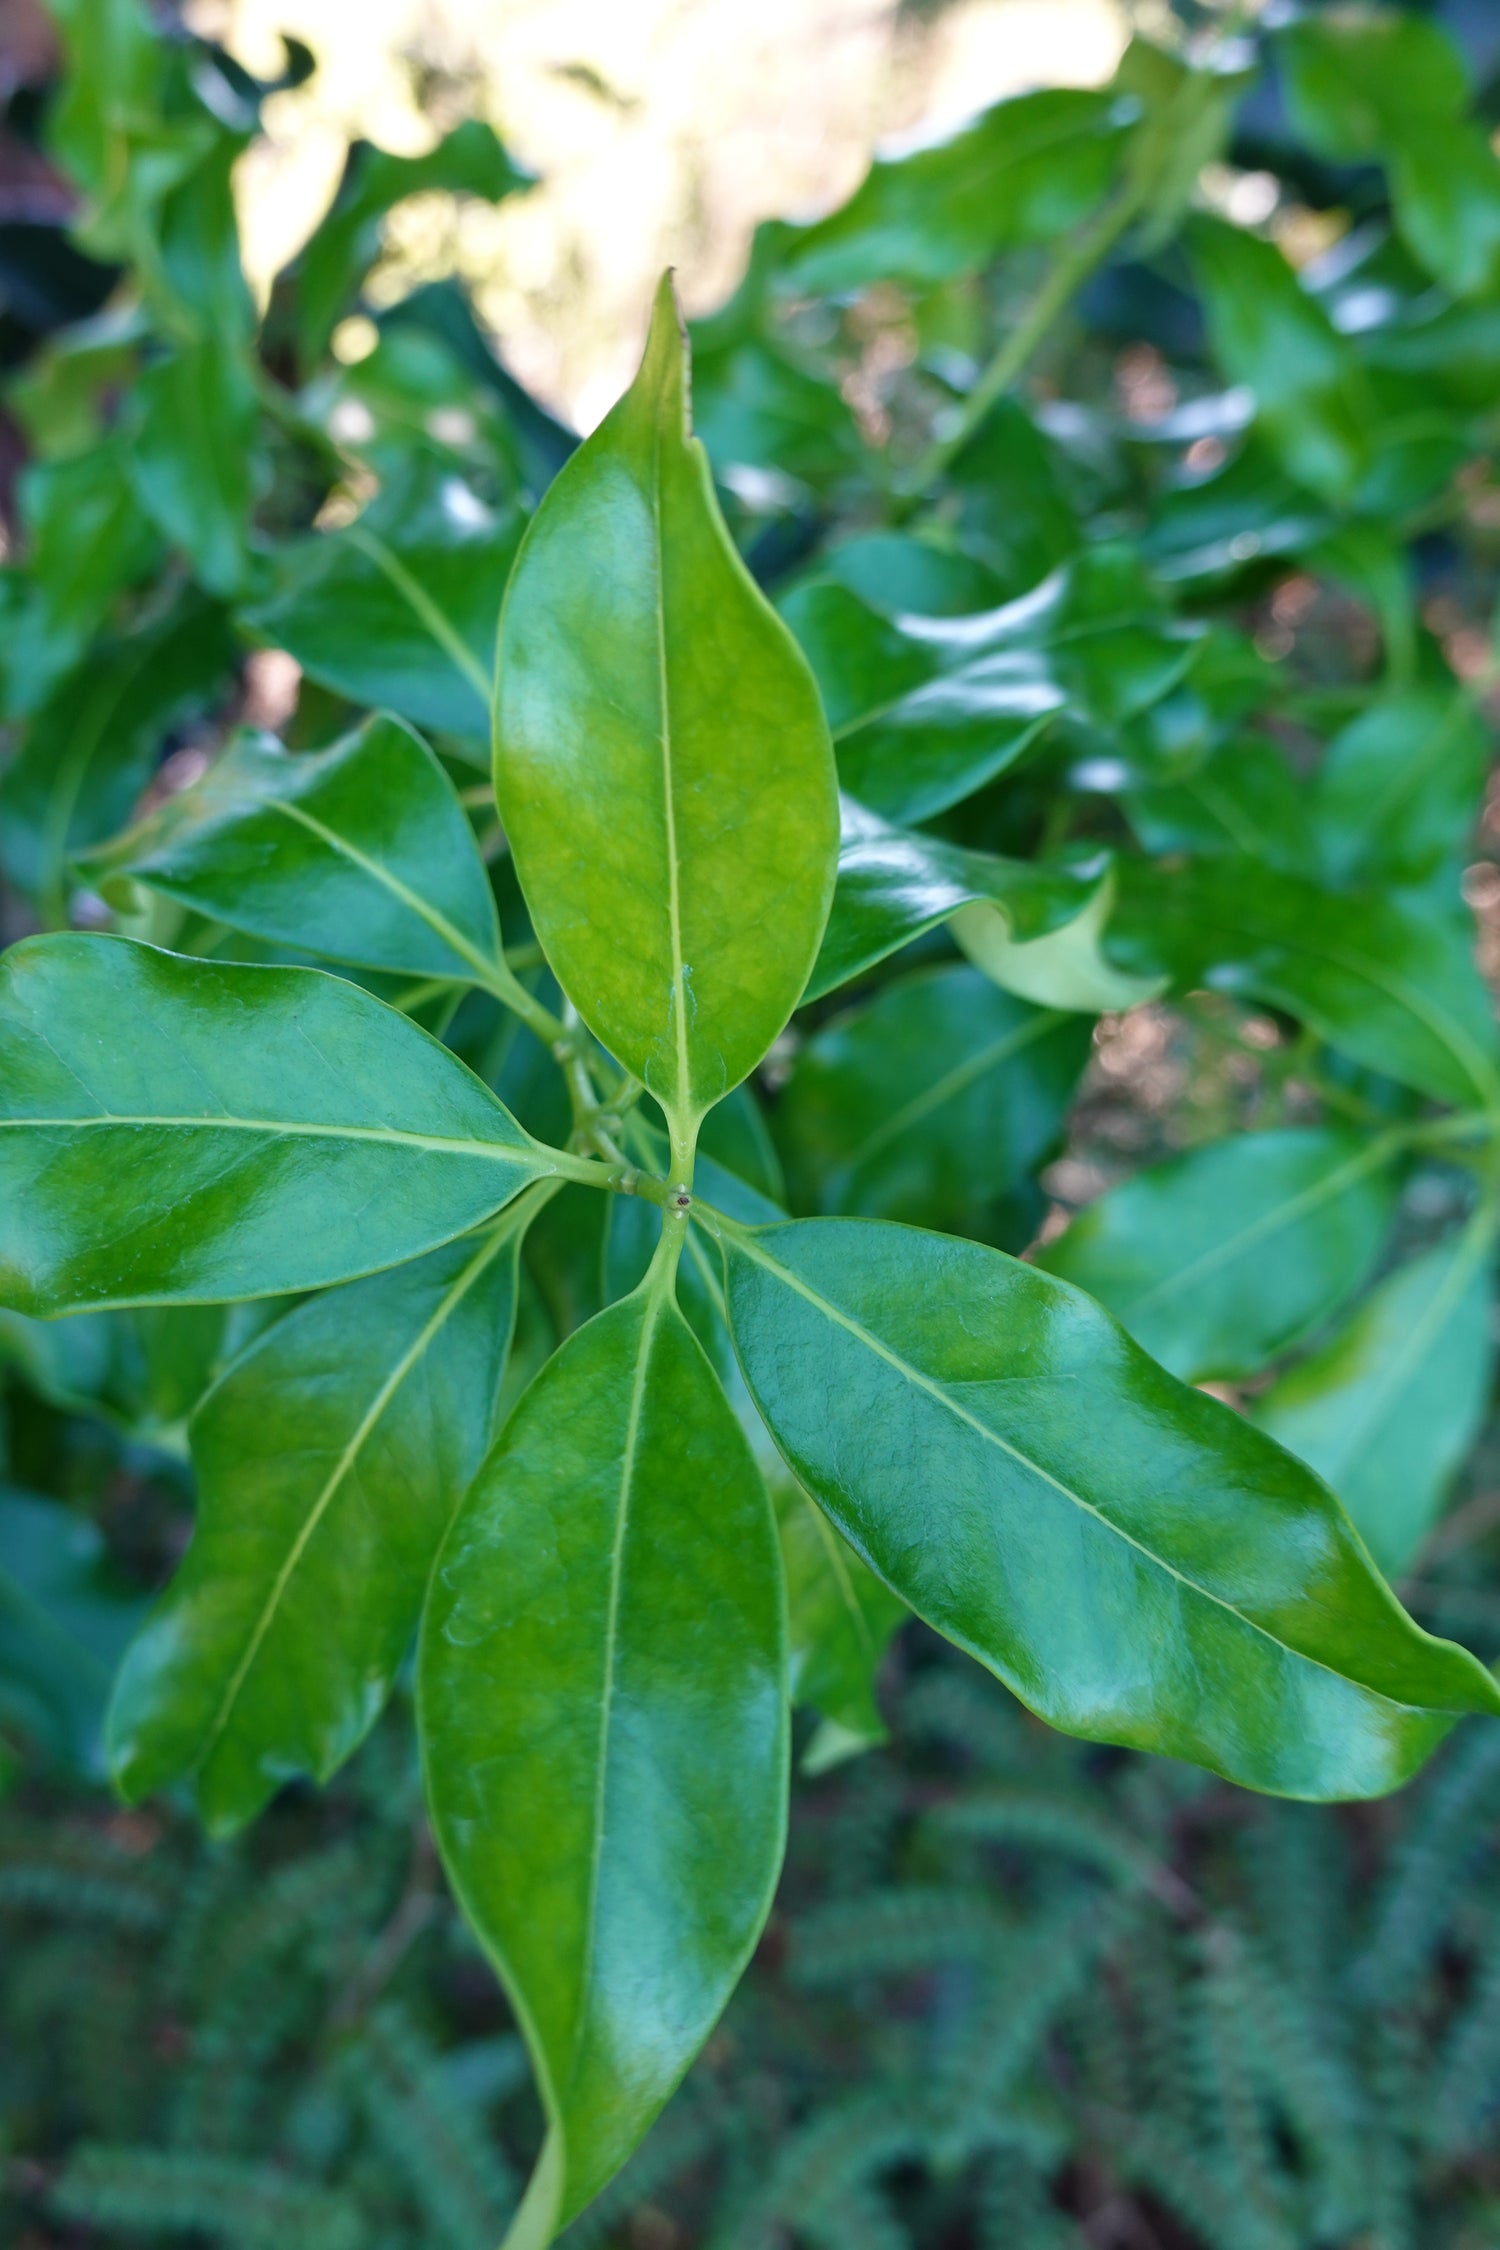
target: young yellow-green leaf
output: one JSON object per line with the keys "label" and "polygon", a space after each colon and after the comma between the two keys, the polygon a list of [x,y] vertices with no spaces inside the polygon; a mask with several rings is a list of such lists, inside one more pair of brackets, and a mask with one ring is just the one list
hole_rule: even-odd
{"label": "young yellow-green leaf", "polygon": [[1096,1296],[1152,1356],[1185,1381],[1251,1376],[1335,1311],[1367,1279],[1392,1216],[1395,1183],[1390,1145],[1334,1126],[1243,1134],[1189,1152],[1149,1168],[1088,1206],[1060,1236],[1036,1253],[1034,1263]]}
{"label": "young yellow-green leaf", "polygon": [[466,816],[448,777],[426,744],[398,719],[379,714],[321,753],[289,754],[273,736],[240,734],[197,784],[170,797],[130,830],[80,864],[100,889],[116,878],[130,876],[218,921],[276,943],[411,976],[481,979],[499,969],[499,931],[491,887]]}
{"label": "young yellow-green leaf", "polygon": [[686,354],[669,279],[659,289],[644,361],[632,387],[561,472],[543,502],[518,559],[501,621],[495,763],[497,797],[535,927],[557,977],[597,1036],[663,1103],[680,1153],[704,1111],[750,1073],[800,1000],[828,915],[839,839],[833,752],[815,688],[801,655],[740,564],[719,516],[703,451],[689,435]]}
{"label": "young yellow-green leaf", "polygon": [[524,1218],[541,1188],[492,1226],[403,1267],[312,1299],[273,1326],[218,1382],[195,1414],[190,1434],[200,1502],[187,1559],[126,1656],[110,1708],[108,1752],[116,1784],[131,1802],[186,1776],[209,1828],[222,1834],[252,1817],[284,1780],[302,1772],[324,1782],[353,1750],[378,1715],[414,1633],[432,1560],[454,1510],[488,1449],[514,1313],[517,1251]]}
{"label": "young yellow-green leaf", "polygon": [[804,1000],[819,998],[942,922],[950,921],[959,944],[994,983],[1046,1006],[1097,1011],[1129,1006],[1159,990],[1159,980],[1130,978],[1107,962],[1099,943],[1114,898],[1111,873],[1096,862],[1085,872],[974,851],[885,821],[848,797],[841,800],[841,847],[833,906]]}
{"label": "young yellow-green leaf", "polygon": [[434,1827],[454,1889],[505,1981],[528,2039],[549,2124],[547,2147],[508,2242],[512,2250],[538,2250],[625,2162],[672,2091],[729,1997],[765,1919],[783,1848],[787,1751],[784,1600],[775,1528],[764,1485],[733,1413],[656,1269],[642,1288],[570,1337],[521,1398],[453,1523],[433,1574],[419,1656],[419,1720]]}
{"label": "young yellow-green leaf", "polygon": [[401,1262],[468,1230],[558,1167],[456,1056],[358,987],[315,970],[224,965],[182,958],[122,939],[71,933],[22,941],[0,962],[0,1303],[30,1314],[153,1301],[213,1301],[305,1291]]}
{"label": "young yellow-green leaf", "polygon": [[1216,1400],[1175,1381],[1082,1292],[984,1246],[879,1223],[820,1219],[757,1229],[723,1226],[730,1325],[749,1387],[790,1468],[875,1571],[922,1617],[993,1670],[1032,1708],[1065,1731],[1193,1760],[1246,1786],[1307,1799],[1375,1796],[1407,1779],[1460,1712],[1500,1713],[1500,1686],[1468,1652],[1424,1634],[1401,1610],[1337,1502],[1310,1471]]}
{"label": "young yellow-green leaf", "polygon": [[1394,1578],[1408,1566],[1474,1441],[1488,1405],[1494,1367],[1494,1288],[1488,1269],[1494,1246],[1492,1225],[1481,1225],[1408,1262],[1380,1284],[1339,1330],[1256,1401],[1255,1417],[1277,1440],[1310,1464],[1338,1493],[1382,1569]]}
{"label": "young yellow-green leaf", "polygon": [[894,1631],[907,1613],[904,1606],[869,1569],[800,1486],[783,1477],[775,1480],[774,1495],[788,1598],[790,1689],[794,1702],[815,1709],[823,1722],[800,1761],[803,1771],[818,1772],[887,1738],[874,1693],[874,1675]]}

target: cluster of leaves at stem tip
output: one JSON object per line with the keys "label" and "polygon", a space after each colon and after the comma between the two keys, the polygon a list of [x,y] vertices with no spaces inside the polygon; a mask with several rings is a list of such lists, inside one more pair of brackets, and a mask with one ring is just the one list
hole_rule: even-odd
{"label": "cluster of leaves at stem tip", "polygon": [[[761,229],[743,289],[696,332],[698,441],[687,337],[664,279],[636,380],[580,446],[497,365],[456,289],[432,287],[388,310],[365,360],[329,359],[395,202],[424,187],[499,198],[529,184],[487,127],[464,125],[418,160],[357,146],[333,208],[257,316],[240,272],[229,180],[266,91],[211,46],[161,40],[128,0],[65,0],[70,72],[47,129],[85,204],[76,240],[127,303],[56,346],[16,394],[38,452],[23,481],[24,561],[5,575],[3,867],[41,925],[0,963],[0,1285],[5,1347],[46,1391],[190,1445],[200,1512],[187,1559],[125,1653],[108,1714],[110,1768],[128,1800],[185,1784],[216,1832],[247,1822],[288,1777],[328,1778],[370,1729],[418,1636],[417,1709],[430,1813],[451,1884],[515,2004],[548,2121],[513,2250],[548,2243],[630,2156],[709,2032],[761,1933],[783,1852],[792,1697],[820,1711],[814,1765],[878,1740],[873,1665],[907,1610],[975,1657],[1058,1729],[1193,1761],[1249,1788],[1305,1799],[1365,1798],[1400,1786],[1463,1714],[1500,1712],[1491,1671],[1413,1623],[1392,1590],[1439,1508],[1489,1389],[1500,1051],[1456,881],[1487,761],[1479,679],[1457,683],[1415,609],[1409,544],[1440,521],[1500,390],[1500,175],[1448,36],[1414,14],[1344,7],[1127,50],[1109,87],[1024,94],[870,176],[829,219]],[[1145,1169],[1020,1260],[1096,1016],[1195,992],[1269,1020],[1288,1060],[1269,1122]],[[1199,338],[1197,393],[1148,424],[1028,410],[1013,393],[1084,284],[1104,270],[1150,275]],[[1271,47],[1303,170],[1374,182],[1380,214],[1299,272],[1271,232],[1232,222],[1202,186]],[[858,429],[817,345],[877,283],[904,293],[948,401],[914,446]],[[1300,689],[1233,622],[1248,585],[1293,565],[1374,613],[1383,655],[1374,679]],[[287,739],[246,727],[188,787],[143,791],[174,726],[222,705],[249,639],[302,667]],[[1425,1150],[1473,1180],[1467,1219],[1417,1258],[1380,1270],[1402,1182]],[[989,274],[1025,283],[988,362],[967,353]],[[770,1137],[755,1078],[801,1009]],[[1258,1385],[1238,1413],[1202,1383]],[[119,1368],[154,1370],[122,1408]]]}

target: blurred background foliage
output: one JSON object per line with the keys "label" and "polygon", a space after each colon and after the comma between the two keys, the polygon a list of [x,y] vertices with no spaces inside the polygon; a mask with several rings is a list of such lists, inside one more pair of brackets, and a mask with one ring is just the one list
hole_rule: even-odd
{"label": "blurred background foliage", "polygon": [[[1029,415],[1003,401],[958,451],[938,534],[897,549],[902,480],[1032,296],[1034,246],[891,276],[831,227],[781,309],[761,286],[789,239],[759,222],[837,206],[887,133],[935,131],[1024,84],[1107,81],[1132,25],[1105,0],[858,0],[665,6],[304,4],[290,25],[260,0],[201,7],[62,86],[57,32],[38,8],[0,7],[0,513],[15,566],[0,581],[9,751],[0,798],[3,933],[101,914],[77,857],[198,778],[239,718],[318,745],[365,704],[394,699],[472,780],[483,762],[484,711],[473,682],[527,507],[629,370],[659,263],[679,257],[695,328],[699,417],[746,553],[810,642],[832,586],[932,616],[984,608],[1142,519],[1159,580],[1221,621],[1204,696],[1226,726],[1276,678],[1296,683],[1282,747],[1337,726],[1382,664],[1427,687],[1456,673],[1492,719],[1487,626],[1500,551],[1494,278],[1442,292],[1391,230],[1391,182],[1370,149],[1310,150],[1269,79],[1256,82],[1199,189],[1202,204],[1277,245],[1365,353],[1351,384],[1379,396],[1377,462],[1322,392],[1246,430],[1245,388],[1177,253],[1140,246],[1097,276],[1040,355]],[[646,2148],[568,2241],[641,2250],[865,2250],[1492,2250],[1500,2241],[1500,1735],[1470,1727],[1401,1798],[1348,1810],[1276,1805],[1171,1764],[1062,1741],[918,1625],[904,1626],[877,1675],[878,1716],[839,1678],[811,1684],[786,1883],[748,1984]],[[400,1708],[328,1792],[291,1787],[249,1837],[211,1846],[182,1810],[120,1813],[99,1781],[98,1719],[116,1655],[189,1536],[186,1414],[259,1317],[246,1307],[38,1325],[0,1317],[0,2224],[19,2249],[193,2242],[297,2250],[479,2250],[497,2240],[540,2130],[519,2037],[438,1876]],[[862,1068],[908,1069],[895,1012],[1016,1010],[933,936],[916,978],[883,987],[873,1059],[826,1010],[766,1136],[752,1104],[713,1154],[803,1208],[905,1210],[1018,1247],[1143,1166],[1253,1124],[1402,1101],[1390,1083],[1311,1054],[1280,1013],[1203,990],[1073,1023],[980,1122],[955,1115],[916,1181],[899,1163],[844,1176],[839,1105]],[[1424,1622],[1488,1650],[1500,1641],[1500,1429],[1487,1425],[1402,1589]],[[1207,849],[1178,790],[1168,695],[1157,733],[1099,709],[1066,754],[1084,800],[1131,786],[1131,821],[1153,851]],[[588,1314],[600,1262],[565,1196],[531,1246],[520,1355]],[[382,555],[444,591],[469,666],[342,622],[396,583]],[[962,840],[1030,854],[1052,847],[1052,771],[974,800]],[[1500,976],[1500,802],[1493,794],[1462,873],[1487,975]],[[1500,17],[1482,0],[1434,12],[1465,51],[1483,132],[1500,120]],[[1406,1183],[1395,1244],[1419,1252],[1467,1208],[1463,1172],[1424,1160]],[[440,1025],[525,1110],[538,1059],[482,1022]],[[215,369],[196,481],[161,433],[190,419]],[[100,165],[99,92],[119,100],[128,163]],[[159,905],[135,926],[163,941],[213,941]],[[1343,519],[1347,441],[1375,497]],[[1215,11],[1140,11],[1167,41]],[[1275,805],[1267,829],[1295,859],[1297,825]],[[839,1759],[885,1722],[887,1753]]]}

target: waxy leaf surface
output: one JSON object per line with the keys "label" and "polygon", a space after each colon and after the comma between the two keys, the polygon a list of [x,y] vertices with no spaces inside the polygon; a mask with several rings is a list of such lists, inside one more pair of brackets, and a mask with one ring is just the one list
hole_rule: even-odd
{"label": "waxy leaf surface", "polygon": [[875,1673],[892,1635],[907,1611],[837,1532],[826,1515],[800,1487],[781,1476],[774,1488],[789,1614],[789,1686],[794,1702],[816,1709],[824,1723],[800,1761],[802,1771],[818,1772],[857,1750],[883,1743],[887,1733],[874,1694]]}
{"label": "waxy leaf surface", "polygon": [[458,1513],[439,1558],[425,1615],[419,1664],[419,1714],[429,1795],[442,1854],[460,1901],[503,1977],[527,2035],[548,2120],[548,2143],[509,2242],[533,2250],[597,2192],[641,2139],[719,2015],[761,1929],[781,1858],[787,1761],[784,1601],[774,1522],[762,1479],[722,1390],[657,1276],[571,1337],[522,1397]]}
{"label": "waxy leaf surface", "polygon": [[819,998],[942,922],[953,921],[959,942],[993,982],[1045,1006],[1097,1010],[1127,1007],[1156,989],[1156,981],[1128,978],[1105,959],[1097,939],[1112,902],[1113,887],[1107,868],[1080,872],[966,849],[931,836],[894,826],[848,797],[841,800],[841,847],[832,910],[804,1000]]}
{"label": "waxy leaf surface", "polygon": [[704,1110],[747,1075],[781,1030],[803,991],[827,916],[837,855],[838,819],[833,760],[816,690],[802,658],[738,561],[719,517],[702,449],[689,435],[686,356],[669,282],[662,283],[639,377],[550,488],[519,558],[502,617],[496,721],[496,793],[535,927],[557,977],[597,1036],[662,1102],[681,1146]]}
{"label": "waxy leaf surface", "polygon": [[216,920],[276,943],[415,977],[481,978],[499,963],[499,934],[493,895],[467,819],[447,776],[427,746],[398,720],[379,715],[324,752],[289,754],[272,736],[240,735],[197,784],[175,795],[86,863],[96,887],[128,875]]}
{"label": "waxy leaf surface", "polygon": [[1254,1409],[1257,1422],[1334,1486],[1382,1569],[1394,1578],[1410,1563],[1476,1437],[1488,1404],[1494,1369],[1494,1286],[1488,1270],[1494,1240],[1482,1230],[1462,1233],[1402,1266],[1379,1285],[1342,1328],[1262,1395]]}
{"label": "waxy leaf surface", "polygon": [[1428,1755],[1454,1712],[1500,1712],[1500,1688],[1472,1655],[1423,1633],[1400,1609],[1339,1506],[1316,1477],[1216,1400],[1177,1383],[1080,1291],[980,1245],[867,1221],[819,1220],[724,1232],[730,1326],[751,1392],[790,1467],[856,1549],[916,1613],[985,1663],[1037,1712],[1066,1731],[1194,1760],[1247,1786],[1303,1798],[1372,1796],[1397,1786]]}
{"label": "waxy leaf surface", "polygon": [[274,1325],[219,1381],[195,1415],[190,1433],[200,1508],[189,1555],[129,1652],[115,1690],[108,1734],[116,1785],[134,1802],[176,1778],[190,1778],[207,1825],[221,1833],[252,1817],[280,1784],[298,1772],[326,1781],[373,1724],[413,1636],[431,1563],[454,1510],[488,1449],[514,1311],[519,1205],[494,1226],[408,1265],[314,1298]]}
{"label": "waxy leaf surface", "polygon": [[1188,1382],[1252,1375],[1336,1310],[1369,1276],[1395,1204],[1392,1153],[1384,1144],[1334,1127],[1246,1133],[1152,1166],[1088,1206],[1060,1236],[1036,1253],[1035,1263],[1097,1297],[1155,1359]]}
{"label": "waxy leaf surface", "polygon": [[0,965],[0,1303],[34,1314],[155,1300],[213,1301],[307,1290],[406,1260],[470,1228],[553,1168],[548,1153],[529,1140],[483,1084],[433,1038],[353,985],[315,970],[225,966],[173,956],[123,939],[67,934],[22,941]]}
{"label": "waxy leaf surface", "polygon": [[1469,929],[1457,915],[1414,894],[1348,897],[1237,857],[1171,868],[1123,865],[1119,908],[1111,925],[1111,952],[1138,974],[1158,969],[1186,988],[1200,983],[1284,1009],[1355,1061],[1442,1101],[1464,1104],[1497,1099],[1497,1040],[1492,1008],[1473,961]]}

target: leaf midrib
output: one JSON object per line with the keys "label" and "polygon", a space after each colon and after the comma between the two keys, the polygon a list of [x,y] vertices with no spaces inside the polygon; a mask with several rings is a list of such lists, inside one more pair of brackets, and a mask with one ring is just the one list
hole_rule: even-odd
{"label": "leaf midrib", "polygon": [[1138,1539],[972,1414],[939,1384],[914,1367],[851,1316],[845,1313],[753,1242],[747,1231],[733,1230],[733,1245],[764,1267],[817,1310],[976,1433],[1096,1521],[1155,1568],[1295,1660],[1307,1664],[1394,1707],[1419,1712],[1425,1708],[1457,1708],[1401,1703],[1399,1699],[1297,1648],[1145,1547]]}
{"label": "leaf midrib", "polygon": [[51,1131],[122,1127],[257,1133],[266,1138],[325,1138],[480,1157],[491,1161],[510,1162],[528,1159],[533,1150],[516,1143],[469,1140],[403,1132],[389,1128],[214,1116],[195,1117],[105,1113],[84,1117],[0,1117],[0,1130]]}

